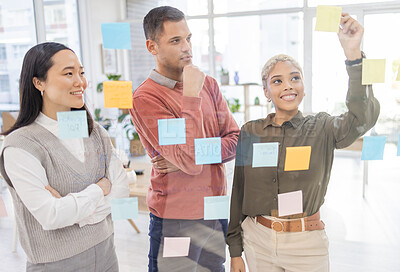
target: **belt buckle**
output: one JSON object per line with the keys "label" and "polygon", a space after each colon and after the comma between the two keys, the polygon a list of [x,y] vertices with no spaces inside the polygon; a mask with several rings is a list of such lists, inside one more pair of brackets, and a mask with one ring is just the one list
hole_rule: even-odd
{"label": "belt buckle", "polygon": [[[275,231],[279,233],[284,231],[284,226],[282,222],[280,221],[273,221],[271,224],[271,228]],[[275,225],[275,223],[279,223],[279,225]],[[278,228],[275,228],[275,226],[278,226]]]}

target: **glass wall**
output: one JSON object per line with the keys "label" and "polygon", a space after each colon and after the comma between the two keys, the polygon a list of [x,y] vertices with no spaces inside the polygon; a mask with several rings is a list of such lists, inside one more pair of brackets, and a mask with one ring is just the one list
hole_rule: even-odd
{"label": "glass wall", "polygon": [[79,24],[79,20],[77,6],[77,0],[44,0],[44,11],[46,27],[46,41],[51,41],[58,42],[64,44],[73,49],[80,59],[81,55],[80,50]]}
{"label": "glass wall", "polygon": [[282,0],[278,1],[262,0],[254,0],[250,1],[242,0],[217,0],[213,1],[214,5],[214,13],[219,14],[234,12],[253,11],[273,9],[277,9],[297,7],[302,7],[303,3],[303,0]]}
{"label": "glass wall", "polygon": [[381,105],[381,113],[377,124],[374,129],[376,134],[388,136],[387,140],[393,143],[397,143],[400,131],[400,81],[396,81],[397,74],[400,69],[400,35],[390,34],[385,29],[389,30],[387,26],[395,26],[400,25],[400,10],[393,12],[382,14],[366,14],[364,18],[365,31],[364,46],[364,51],[368,54],[368,58],[375,59],[386,59],[386,74],[385,83],[375,84],[373,86],[375,95],[378,99]]}
{"label": "glass wall", "polygon": [[33,4],[32,0],[24,0],[16,1],[0,0],[0,110],[9,110],[18,109],[19,98],[18,87],[19,76],[23,58],[28,49],[34,45],[37,42],[36,37],[35,22]]}
{"label": "glass wall", "polygon": [[[312,31],[312,88],[312,112],[327,112],[335,115],[339,115],[345,111],[346,107],[345,103],[348,86],[348,77],[344,61],[346,60],[344,53],[337,36],[333,33]],[[314,16],[313,21],[313,29],[315,29],[316,18]],[[357,19],[357,16],[351,15],[356,19]]]}
{"label": "glass wall", "polygon": [[[24,55],[31,47],[39,42],[52,41],[59,42],[65,44],[71,48],[81,57],[79,26],[78,12],[77,7],[77,0],[20,0],[16,1],[4,0],[0,0],[0,111],[19,110],[19,93],[18,86],[20,71]],[[43,28],[37,22],[35,15],[35,10],[34,3],[39,2],[44,5],[37,5],[37,7],[43,6],[43,10],[37,10],[36,14],[43,16],[45,23],[44,29],[39,29],[46,34],[44,40],[38,40],[37,36],[38,28]]]}

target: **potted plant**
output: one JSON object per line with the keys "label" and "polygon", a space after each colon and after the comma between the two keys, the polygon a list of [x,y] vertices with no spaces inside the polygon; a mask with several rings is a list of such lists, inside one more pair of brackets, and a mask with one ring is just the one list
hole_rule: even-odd
{"label": "potted plant", "polygon": [[224,85],[229,85],[229,71],[224,69],[225,68],[221,67],[221,84]]}
{"label": "potted plant", "polygon": [[[111,121],[109,118],[105,118],[105,120],[101,115],[101,110],[100,108],[96,108],[94,112],[94,121],[98,122],[101,126],[102,126],[108,131],[111,126]],[[116,142],[115,137],[110,137],[110,139],[114,147],[116,147]]]}
{"label": "potted plant", "polygon": [[[117,74],[106,74],[107,79],[110,81],[118,81],[121,77],[123,75]],[[96,89],[98,93],[104,92],[103,91],[103,82],[97,84],[97,88]]]}
{"label": "potted plant", "polygon": [[142,156],[146,154],[145,149],[140,141],[139,135],[138,134],[130,118],[130,116],[131,115],[122,113],[118,118],[118,122],[122,123],[123,125],[123,129],[125,130],[126,136],[130,143],[130,152],[132,156]]}
{"label": "potted plant", "polygon": [[239,101],[240,100],[236,98],[232,98],[230,99],[226,99],[227,103],[229,108],[232,113],[232,114],[238,112],[239,112],[240,107],[241,105]]}

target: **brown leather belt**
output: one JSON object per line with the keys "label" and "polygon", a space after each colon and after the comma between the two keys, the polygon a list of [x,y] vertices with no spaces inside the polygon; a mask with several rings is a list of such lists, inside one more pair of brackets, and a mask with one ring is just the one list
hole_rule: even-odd
{"label": "brown leather belt", "polygon": [[[256,218],[257,222],[264,226],[274,230],[277,232],[299,232],[304,231],[321,230],[325,228],[325,225],[322,220],[320,220],[320,211],[311,216],[298,219],[291,219],[287,221],[283,221],[278,219],[276,220],[271,220],[266,218],[262,216],[257,216]],[[304,221],[304,226],[303,224]]]}

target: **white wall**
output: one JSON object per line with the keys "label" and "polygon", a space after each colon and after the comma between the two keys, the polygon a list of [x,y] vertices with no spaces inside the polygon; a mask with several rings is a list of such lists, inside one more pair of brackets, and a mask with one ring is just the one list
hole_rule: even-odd
{"label": "white wall", "polygon": [[[101,23],[119,22],[125,19],[126,0],[77,0],[79,1],[82,51],[83,60],[82,60],[85,67],[85,72],[89,82],[86,99],[86,103],[91,110],[104,106],[103,93],[99,94],[96,91],[96,87],[98,83],[106,80],[106,78],[102,71],[102,67],[101,46],[102,42]],[[124,58],[124,50],[118,50],[118,73],[123,75],[122,79],[129,80],[128,73],[125,67]]]}

